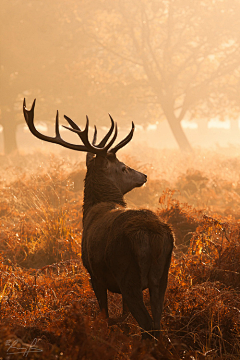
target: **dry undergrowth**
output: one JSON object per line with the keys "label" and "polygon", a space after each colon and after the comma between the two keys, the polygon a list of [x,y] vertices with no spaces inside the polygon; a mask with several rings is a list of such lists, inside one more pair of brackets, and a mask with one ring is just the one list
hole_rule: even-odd
{"label": "dry undergrowth", "polygon": [[[163,177],[149,179],[148,185],[129,194],[128,201],[132,206],[155,207],[155,211],[171,224],[176,233],[176,248],[171,267],[162,323],[162,330],[159,342],[141,342],[139,329],[135,320],[130,316],[119,324],[110,326],[100,316],[96,299],[90,286],[88,276],[81,262],[81,245],[82,189],[85,170],[83,165],[38,154],[35,158],[19,156],[14,160],[1,157],[0,200],[0,359],[22,359],[23,355],[31,359],[134,359],[138,360],[167,359],[172,360],[187,359],[239,359],[240,349],[240,265],[239,191],[238,178],[234,183],[221,177],[218,173],[211,176],[197,169],[188,169],[170,182]],[[121,315],[121,299],[119,295],[109,294],[110,316],[116,317]],[[145,290],[144,295],[146,305],[149,309],[149,297]],[[145,172],[152,173],[145,165]]]}

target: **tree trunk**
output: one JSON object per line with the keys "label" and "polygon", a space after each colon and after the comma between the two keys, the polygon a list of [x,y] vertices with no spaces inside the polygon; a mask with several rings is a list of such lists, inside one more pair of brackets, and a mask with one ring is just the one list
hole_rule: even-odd
{"label": "tree trunk", "polygon": [[163,96],[162,91],[158,90],[161,89],[161,86],[155,77],[150,73],[149,75],[149,71],[146,66],[145,68],[146,72],[148,75],[152,88],[157,95],[159,100],[159,103],[161,106],[168,122],[177,143],[181,151],[189,152],[193,151],[191,146],[182,128],[181,123],[177,118],[174,113],[174,100],[171,92]]}
{"label": "tree trunk", "polygon": [[168,122],[176,141],[177,141],[179,147],[181,151],[191,152],[193,151],[191,146],[184,132],[180,122],[178,120],[174,115],[169,115],[169,113],[166,117]]}
{"label": "tree trunk", "polygon": [[4,147],[4,151],[5,155],[7,155],[15,151],[17,151],[17,144],[16,137],[17,123],[13,120],[13,116],[12,112],[4,111],[2,111],[2,116],[1,123],[3,127],[3,135]]}

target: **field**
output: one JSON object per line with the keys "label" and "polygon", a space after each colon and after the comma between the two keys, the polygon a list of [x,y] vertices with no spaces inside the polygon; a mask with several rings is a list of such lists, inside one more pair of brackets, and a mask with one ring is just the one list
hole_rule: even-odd
{"label": "field", "polygon": [[[235,154],[225,155],[219,151],[198,150],[192,155],[182,155],[172,150],[158,151],[144,149],[144,162],[139,161],[143,156],[139,150],[134,158],[123,154],[122,161],[148,174],[149,181],[146,186],[136,189],[126,196],[129,207],[152,209],[172,226],[177,239],[171,266],[163,316],[161,335],[158,341],[141,341],[139,328],[131,314],[124,321],[114,322],[110,325],[100,316],[97,301],[89,283],[89,276],[81,264],[82,196],[85,163],[59,155],[49,155],[39,152],[8,157],[0,156],[0,359],[72,359],[98,360],[102,359],[165,360],[203,360],[227,359],[236,360],[240,358],[240,173],[240,156]],[[109,294],[110,317],[116,319],[121,316],[122,307],[120,295]],[[145,306],[150,307],[148,292],[144,291]]]}

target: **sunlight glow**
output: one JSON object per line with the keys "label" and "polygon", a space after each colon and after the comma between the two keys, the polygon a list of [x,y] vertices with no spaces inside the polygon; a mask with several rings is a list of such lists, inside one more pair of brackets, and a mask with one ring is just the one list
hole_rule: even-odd
{"label": "sunlight glow", "polygon": [[211,119],[208,123],[208,127],[209,129],[213,128],[230,129],[231,127],[231,123],[229,119],[224,121],[220,121],[219,119],[215,118],[216,119]]}
{"label": "sunlight glow", "polygon": [[192,121],[183,120],[181,123],[181,124],[184,129],[188,128],[189,129],[198,129],[198,124]]}

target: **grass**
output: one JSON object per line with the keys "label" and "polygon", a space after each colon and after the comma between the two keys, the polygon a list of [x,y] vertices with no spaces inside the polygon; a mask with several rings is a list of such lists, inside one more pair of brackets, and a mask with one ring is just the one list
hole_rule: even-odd
{"label": "grass", "polygon": [[[239,359],[240,349],[240,255],[239,227],[240,211],[239,205],[240,181],[236,170],[239,163],[238,158],[233,156],[220,157],[217,153],[202,151],[195,155],[184,156],[170,150],[158,154],[158,167],[138,162],[134,157],[125,156],[126,163],[147,173],[149,178],[147,186],[132,191],[126,198],[130,206],[152,208],[157,214],[170,223],[176,234],[176,246],[171,266],[163,316],[161,335],[158,342],[141,342],[139,326],[130,314],[122,323],[109,326],[99,313],[97,301],[89,283],[89,275],[81,264],[82,193],[85,168],[83,163],[75,163],[67,158],[49,156],[41,153],[0,158],[0,286],[0,359],[22,359],[23,355],[31,359],[137,359],[202,360]],[[120,316],[122,308],[121,297],[116,294],[109,294],[110,317]],[[145,305],[150,308],[148,292],[144,291]]]}

